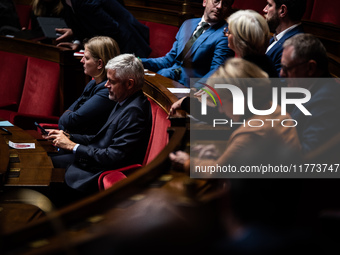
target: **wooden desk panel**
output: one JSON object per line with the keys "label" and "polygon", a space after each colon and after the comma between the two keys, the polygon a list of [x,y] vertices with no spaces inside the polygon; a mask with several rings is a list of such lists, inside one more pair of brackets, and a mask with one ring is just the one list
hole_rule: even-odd
{"label": "wooden desk panel", "polygon": [[[53,166],[52,161],[40,143],[29,134],[20,128],[13,126],[15,127],[6,127],[13,135],[4,135],[0,146],[1,152],[1,171],[6,174],[6,178],[4,181],[4,187],[27,187],[47,187],[50,185]],[[35,149],[13,149],[8,146],[9,141],[17,143],[35,143]],[[8,163],[6,168],[6,156]]]}
{"label": "wooden desk panel", "polygon": [[4,183],[5,179],[5,175],[7,171],[9,162],[9,155],[8,146],[3,135],[0,135],[0,173],[0,186],[1,188]]}
{"label": "wooden desk panel", "polygon": [[6,180],[5,187],[24,187],[28,188],[37,187],[41,187],[43,186],[48,187],[50,183],[51,179],[52,172],[50,167],[44,168],[38,167],[40,168],[20,168],[20,174],[18,178],[17,177],[9,178]]}

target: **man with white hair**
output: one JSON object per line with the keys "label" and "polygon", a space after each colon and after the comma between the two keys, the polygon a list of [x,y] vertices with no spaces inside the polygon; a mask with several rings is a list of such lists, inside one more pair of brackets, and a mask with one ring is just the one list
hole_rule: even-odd
{"label": "man with white hair", "polygon": [[109,98],[117,102],[116,106],[112,111],[107,121],[96,135],[90,135],[68,134],[60,130],[52,130],[45,138],[53,141],[54,146],[55,146],[74,153],[59,155],[51,157],[55,168],[66,168],[65,181],[68,186],[79,191],[86,193],[92,193],[99,190],[97,185],[99,176],[104,170],[116,169],[133,164],[142,164],[150,136],[152,120],[151,111],[149,102],[143,93],[142,88],[144,81],[144,69],[140,60],[131,54],[122,54],[110,60],[106,65],[108,81],[105,86],[109,89]]}

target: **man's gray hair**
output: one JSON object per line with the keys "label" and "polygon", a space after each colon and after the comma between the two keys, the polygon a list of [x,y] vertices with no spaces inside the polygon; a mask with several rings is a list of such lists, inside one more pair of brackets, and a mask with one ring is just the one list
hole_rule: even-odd
{"label": "man's gray hair", "polygon": [[328,61],[327,52],[324,46],[319,39],[314,36],[315,35],[305,33],[301,33],[294,36],[285,41],[282,48],[286,48],[291,46],[295,47],[291,56],[293,60],[307,61],[312,60],[316,61],[318,68],[323,71],[328,72]]}
{"label": "man's gray hair", "polygon": [[142,88],[144,83],[144,68],[141,61],[133,54],[121,54],[109,60],[105,67],[107,71],[108,70],[114,70],[117,72],[115,74],[117,79],[121,80],[123,82],[128,81],[126,80],[132,79],[136,82],[135,83],[136,88]]}

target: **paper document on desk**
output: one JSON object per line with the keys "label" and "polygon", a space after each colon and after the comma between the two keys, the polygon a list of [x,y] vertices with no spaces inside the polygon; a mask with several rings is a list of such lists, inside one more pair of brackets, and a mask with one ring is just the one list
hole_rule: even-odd
{"label": "paper document on desk", "polygon": [[190,92],[190,88],[168,88],[169,91],[173,93],[185,94],[189,94]]}
{"label": "paper document on desk", "polygon": [[15,143],[11,141],[9,141],[9,146],[15,149],[35,149],[35,143]]}
{"label": "paper document on desk", "polygon": [[79,52],[74,52],[74,56],[84,56],[84,50],[80,50]]}
{"label": "paper document on desk", "polygon": [[0,121],[0,126],[3,127],[8,127],[15,126],[13,124],[8,121]]}

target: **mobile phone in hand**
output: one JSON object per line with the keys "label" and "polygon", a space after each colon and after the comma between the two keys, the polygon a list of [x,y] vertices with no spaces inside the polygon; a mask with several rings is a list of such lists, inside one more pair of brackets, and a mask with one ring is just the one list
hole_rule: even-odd
{"label": "mobile phone in hand", "polygon": [[34,124],[40,129],[43,135],[48,135],[48,132],[36,122]]}

